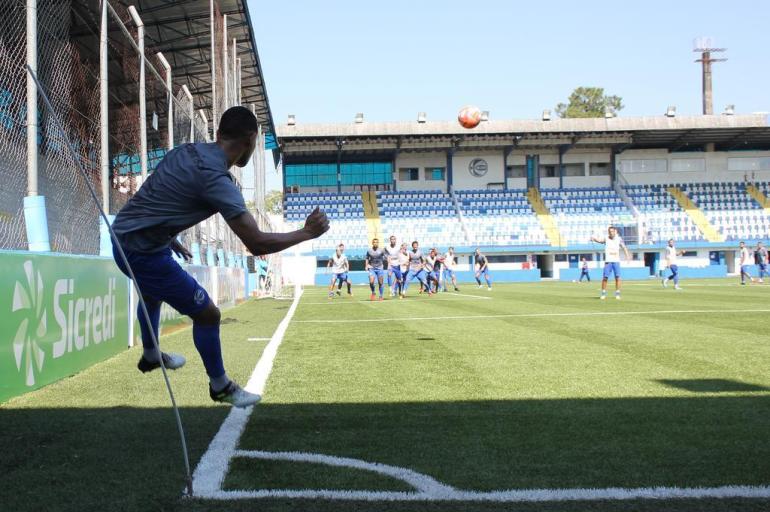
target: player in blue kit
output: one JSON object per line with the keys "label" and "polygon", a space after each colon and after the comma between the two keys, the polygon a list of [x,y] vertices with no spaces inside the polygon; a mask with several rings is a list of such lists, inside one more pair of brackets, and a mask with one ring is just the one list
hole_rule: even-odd
{"label": "player in blue kit", "polygon": [[[261,397],[243,389],[228,377],[224,367],[220,339],[220,312],[203,287],[174,260],[172,252],[189,259],[192,254],[176,240],[179,233],[219,213],[252,254],[259,255],[274,253],[321,235],[330,228],[325,214],[317,209],[309,215],[302,229],[287,233],[268,233],[260,231],[254,217],[248,212],[242,194],[228,169],[234,165],[242,168],[249,162],[256,146],[258,126],[257,119],[249,109],[238,106],[226,110],[221,118],[214,143],[183,144],[168,152],[140,189],[119,212],[113,224],[117,238],[135,275],[150,317],[149,326],[140,308],[138,316],[142,336],[143,352],[137,366],[144,373],[159,368],[161,360],[168,369],[178,369],[186,363],[184,356],[157,351],[152,340],[152,332],[157,339],[162,302],[166,303],[193,320],[192,336],[209,378],[209,394],[212,400],[243,407],[257,403]],[[114,259],[123,273],[129,274],[115,246]]]}
{"label": "player in blue kit", "polygon": [[680,290],[679,281],[679,269],[677,259],[678,257],[683,255],[685,251],[677,251],[674,239],[669,239],[665,252],[665,259],[666,267],[670,270],[671,274],[667,277],[663,277],[661,282],[664,288],[668,286],[668,281],[674,281],[675,290]]}
{"label": "player in blue kit", "polygon": [[479,288],[482,288],[480,277],[483,275],[487,285],[487,289],[491,291],[491,278],[489,274],[488,260],[486,256],[482,254],[479,248],[476,248],[475,253],[475,264],[477,267],[475,274],[475,278]]}
{"label": "player in blue kit", "polygon": [[[406,278],[404,279],[403,294],[405,295],[411,281],[416,278],[424,289],[430,290],[426,280],[425,263],[425,259],[417,241],[412,241],[412,250],[408,252],[409,262],[409,269]],[[428,291],[429,296],[432,294]]]}
{"label": "player in blue kit", "polygon": [[385,251],[379,247],[379,242],[376,238],[372,240],[372,248],[367,251],[365,258],[365,267],[369,274],[369,280],[371,292],[370,298],[371,302],[375,300],[375,280],[378,284],[379,288],[379,300],[383,301],[384,285],[384,281],[386,272],[385,267],[385,259],[386,261]]}

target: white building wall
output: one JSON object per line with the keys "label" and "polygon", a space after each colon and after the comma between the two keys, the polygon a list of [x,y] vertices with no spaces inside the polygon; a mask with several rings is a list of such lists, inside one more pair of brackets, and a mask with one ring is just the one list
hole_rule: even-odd
{"label": "white building wall", "polygon": [[[501,184],[505,181],[505,176],[503,164],[503,154],[501,150],[497,152],[458,152],[453,157],[453,187],[455,190],[470,189],[487,189],[489,184],[493,183],[497,184]],[[477,177],[472,174],[469,169],[470,162],[476,158],[482,158],[487,162],[488,170],[484,176]]]}
{"label": "white building wall", "polygon": [[[425,181],[425,167],[442,167],[446,168],[447,164],[446,154],[442,152],[433,152],[431,153],[400,153],[397,158],[394,173],[394,178],[397,182],[396,186],[398,191],[420,190],[441,190],[446,192],[447,188],[447,181]],[[399,181],[399,168],[419,168],[419,180],[415,181]]]}
{"label": "white building wall", "polygon": [[[770,152],[764,151],[703,152],[669,153],[665,150],[628,150],[617,156],[616,163],[618,170],[622,170],[622,162],[627,160],[650,159],[666,159],[666,172],[622,172],[623,177],[631,184],[661,183],[659,184],[707,182],[743,182],[745,171],[728,171],[728,158],[753,157],[770,157]],[[678,159],[705,159],[705,172],[677,171],[672,171],[672,161]],[[753,178],[758,181],[770,181],[770,171],[756,171]],[[751,179],[750,171],[747,178]]]}

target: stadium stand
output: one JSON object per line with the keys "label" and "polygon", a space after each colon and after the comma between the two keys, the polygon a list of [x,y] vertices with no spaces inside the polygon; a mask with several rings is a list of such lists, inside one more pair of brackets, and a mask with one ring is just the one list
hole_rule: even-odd
{"label": "stadium stand", "polygon": [[609,225],[617,226],[635,224],[632,213],[614,190],[609,188],[570,188],[566,189],[545,189],[540,191],[546,205],[554,216],[562,237],[562,245],[585,243],[593,235],[603,235]]}
{"label": "stadium stand", "polygon": [[654,242],[671,239],[687,241],[703,241],[703,235],[689,216],[681,207],[674,197],[669,193],[665,184],[645,184],[643,185],[626,185],[625,189],[626,193],[639,210],[647,241]]}
{"label": "stadium stand", "polygon": [[[747,240],[753,240],[765,237],[770,227],[770,220],[759,203],[749,195],[745,184],[730,182],[714,183],[705,183],[682,185],[681,188],[699,208],[703,210],[708,220],[728,241]],[[768,183],[761,183],[756,187],[761,190],[768,188]]]}
{"label": "stadium stand", "polygon": [[463,215],[470,245],[495,245],[499,246],[548,245],[548,240],[526,197],[526,190],[465,190],[455,192],[459,207]]}

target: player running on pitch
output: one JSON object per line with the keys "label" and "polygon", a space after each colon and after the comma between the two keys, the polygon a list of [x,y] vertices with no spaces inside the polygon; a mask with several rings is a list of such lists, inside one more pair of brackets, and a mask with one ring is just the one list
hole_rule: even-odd
{"label": "player running on pitch", "polygon": [[457,285],[456,277],[455,273],[456,263],[454,249],[453,247],[449,247],[447,252],[444,256],[443,266],[444,264],[443,281],[443,291],[447,292],[447,281],[451,281],[454,291],[459,292]]}
{"label": "player running on pitch", "polygon": [[683,255],[685,251],[677,251],[676,249],[674,240],[670,239],[666,248],[665,257],[666,263],[666,267],[671,271],[671,275],[662,278],[661,282],[663,287],[667,287],[668,281],[673,280],[675,289],[680,291],[677,258]]}
{"label": "player running on pitch", "polygon": [[610,273],[614,274],[615,280],[615,296],[616,300],[620,300],[621,296],[620,249],[622,248],[625,254],[626,260],[630,260],[631,256],[622,239],[613,225],[608,228],[608,237],[601,239],[592,236],[591,241],[605,245],[605,264],[603,273],[601,299],[605,301],[607,292],[606,288]]}
{"label": "player running on pitch", "polygon": [[754,283],[754,278],[750,275],[749,271],[749,267],[751,264],[751,251],[746,247],[745,242],[741,241],[739,245],[739,265],[740,269],[741,285],[747,285],[746,278],[748,278],[750,282]]}
{"label": "player running on pitch", "polygon": [[372,240],[372,247],[367,252],[365,258],[365,267],[369,274],[369,280],[371,293],[370,298],[371,302],[375,300],[375,281],[377,281],[379,293],[379,300],[383,301],[385,270],[385,253],[383,249],[379,248],[379,240],[376,238]]}
{"label": "player running on pitch", "polygon": [[347,286],[347,294],[352,297],[351,285],[348,274],[349,270],[349,262],[344,252],[345,247],[344,244],[340,243],[337,248],[335,253],[329,260],[327,264],[327,268],[331,267],[333,275],[329,287],[329,299],[333,298],[335,283],[337,284],[337,296],[341,295],[341,289],[344,282]]}
{"label": "player running on pitch", "polygon": [[410,259],[406,242],[402,243],[400,247],[399,255],[398,260],[398,264],[401,274],[401,280],[397,283],[398,289],[398,293],[399,299],[403,299],[404,295],[404,287],[407,274],[409,266]]}
{"label": "player running on pitch", "polygon": [[591,280],[589,272],[589,266],[587,261],[585,257],[581,258],[581,274],[578,282],[582,282],[584,277],[586,278],[588,282],[591,282]]}
{"label": "player running on pitch", "polygon": [[487,285],[487,289],[491,291],[492,290],[491,283],[491,278],[489,274],[488,260],[486,256],[482,254],[479,248],[475,248],[475,265],[478,267],[475,273],[475,278],[479,288],[482,288],[481,279],[481,275],[483,275]]}
{"label": "player running on pitch", "polygon": [[[422,252],[419,248],[419,243],[416,241],[412,241],[412,250],[408,252],[409,260],[409,269],[403,285],[403,295],[405,296],[410,282],[415,278],[417,278],[423,288],[429,290],[428,284],[426,281],[425,262],[425,258]],[[430,290],[428,294],[431,295]]]}
{"label": "player running on pitch", "polygon": [[[325,214],[317,208],[308,216],[303,229],[288,233],[268,233],[260,231],[254,217],[248,212],[242,195],[229,171],[230,166],[244,167],[249,162],[256,147],[258,124],[254,114],[245,107],[237,106],[226,110],[221,118],[214,143],[183,144],[168,152],[149,178],[118,214],[113,225],[118,240],[133,270],[150,316],[149,326],[140,308],[138,316],[144,350],[137,366],[140,371],[148,372],[160,367],[160,359],[168,369],[178,369],[187,362],[182,355],[157,352],[150,333],[158,334],[161,304],[165,302],[181,313],[193,318],[192,336],[209,378],[209,393],[212,400],[243,407],[258,403],[260,396],[246,391],[228,377],[223,362],[220,338],[220,312],[203,287],[173,259],[171,251],[188,259],[193,255],[175,239],[179,233],[219,212],[252,254],[259,255],[274,253],[321,235],[330,228]],[[115,246],[114,259],[123,273],[129,274]]]}
{"label": "player running on pitch", "polygon": [[768,264],[768,251],[761,241],[757,243],[756,248],[754,252],[755,258],[755,262],[758,267],[759,271],[759,278],[758,282],[763,284],[763,277],[768,274],[767,270]]}
{"label": "player running on pitch", "polygon": [[395,236],[391,235],[389,238],[389,244],[384,249],[387,260],[387,279],[388,287],[390,290],[390,296],[393,297],[396,295],[396,288],[399,287],[402,276],[399,263],[399,258],[400,248],[397,244],[397,240]]}
{"label": "player running on pitch", "polygon": [[[434,293],[439,291],[439,281],[440,265],[438,261],[438,254],[435,248],[431,248],[425,260],[425,264],[424,266],[426,273],[426,279],[428,287],[427,291],[430,293]],[[435,283],[435,290],[433,284],[433,283]]]}

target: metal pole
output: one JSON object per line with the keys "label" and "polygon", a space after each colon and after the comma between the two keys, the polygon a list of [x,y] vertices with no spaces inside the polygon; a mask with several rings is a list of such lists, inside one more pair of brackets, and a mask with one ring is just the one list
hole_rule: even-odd
{"label": "metal pole", "polygon": [[216,68],[216,63],[217,57],[216,52],[215,33],[216,21],[214,5],[214,0],[210,0],[210,12],[211,34],[210,40],[211,44],[211,81],[212,87],[211,91],[212,99],[212,132],[216,135],[216,124],[218,120],[217,91]]}
{"label": "metal pole", "polygon": [[190,138],[189,142],[195,142],[194,125],[194,106],[192,94],[186,84],[181,87],[183,91],[187,97],[189,102],[189,112],[188,112],[190,124]]}
{"label": "metal pole", "polygon": [[237,70],[236,74],[237,80],[236,94],[237,98],[237,104],[240,105],[242,104],[242,97],[241,78],[242,62],[239,57],[237,60]]}
{"label": "metal pole", "polygon": [[229,77],[228,68],[228,55],[227,32],[227,15],[223,15],[223,85],[224,89],[223,94],[223,109],[226,110],[230,106],[229,97],[229,85],[228,81]]}
{"label": "metal pole", "polygon": [[168,142],[167,146],[170,151],[174,148],[174,130],[173,125],[174,121],[173,116],[173,89],[171,67],[169,63],[161,52],[157,52],[157,56],[165,70],[166,74],[166,85],[168,96]]}
{"label": "metal pole", "polygon": [[128,10],[137,28],[137,37],[140,54],[139,65],[139,105],[140,111],[139,115],[140,129],[140,162],[141,180],[143,184],[146,181],[148,169],[147,140],[146,98],[145,81],[145,59],[143,58],[145,49],[144,42],[144,25],[135,7],[131,5]]}
{"label": "metal pole", "polygon": [[707,51],[702,53],[702,81],[703,103],[703,115],[712,115],[713,113],[712,73],[711,68],[711,53]]}
{"label": "metal pole", "polygon": [[108,19],[107,0],[102,0],[101,11],[100,46],[100,136],[101,193],[102,207],[105,214],[109,215],[109,132],[108,117],[109,113],[108,92]]}
{"label": "metal pole", "polygon": [[200,116],[203,121],[205,128],[204,137],[204,141],[206,142],[210,142],[210,138],[208,128],[208,120],[204,110],[200,109],[198,112]]}
{"label": "metal pole", "polygon": [[237,57],[236,40],[234,37],[232,40],[232,54],[231,71],[232,91],[231,89],[232,101],[231,106],[238,104],[239,91],[238,90],[237,62]]}
{"label": "metal pole", "polygon": [[[36,83],[28,73],[26,80],[27,90],[27,96],[26,100],[27,108],[27,169],[28,175],[27,196],[38,196],[38,149],[37,142],[38,124],[37,91]],[[37,0],[27,0],[26,7],[26,30],[27,64],[33,73],[37,74]]]}

